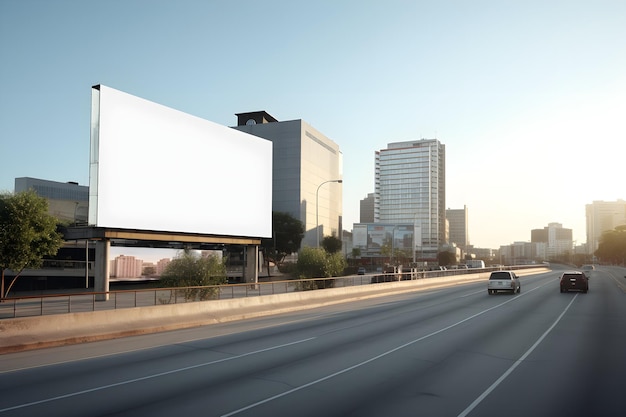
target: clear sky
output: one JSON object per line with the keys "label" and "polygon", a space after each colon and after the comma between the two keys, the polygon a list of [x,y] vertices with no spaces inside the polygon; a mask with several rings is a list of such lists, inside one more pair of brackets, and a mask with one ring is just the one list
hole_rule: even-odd
{"label": "clear sky", "polygon": [[394,142],[436,137],[446,145],[446,208],[468,207],[470,242],[478,247],[492,247],[530,240],[530,230],[556,222],[573,230],[577,244],[585,242],[585,205],[597,200],[613,201],[626,197],[626,1],[578,0],[369,1],[359,0],[284,1],[136,0],[0,0],[0,191],[13,191],[15,178],[24,176],[89,185],[90,87],[99,83],[226,126],[236,125],[235,113],[265,110],[279,120],[303,119],[337,143],[344,154],[344,229],[359,221],[359,202],[374,190],[374,152]]}

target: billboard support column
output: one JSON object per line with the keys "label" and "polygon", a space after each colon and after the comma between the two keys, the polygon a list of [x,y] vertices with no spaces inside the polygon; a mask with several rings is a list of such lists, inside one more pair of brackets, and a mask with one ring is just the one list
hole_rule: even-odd
{"label": "billboard support column", "polygon": [[246,245],[244,252],[244,261],[243,278],[244,282],[254,284],[258,283],[258,261],[259,253],[257,245]]}
{"label": "billboard support column", "polygon": [[107,301],[109,298],[109,259],[110,239],[104,239],[96,242],[94,280],[94,292],[100,292],[105,293],[96,295],[96,301]]}

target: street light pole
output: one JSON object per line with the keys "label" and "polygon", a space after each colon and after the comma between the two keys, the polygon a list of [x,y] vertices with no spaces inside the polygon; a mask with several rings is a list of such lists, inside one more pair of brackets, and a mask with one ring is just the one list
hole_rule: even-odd
{"label": "street light pole", "polygon": [[316,230],[317,248],[319,248],[320,239],[319,236],[319,190],[321,186],[327,183],[335,182],[338,183],[342,183],[342,179],[337,179],[335,180],[330,180],[322,182],[317,188],[316,193]]}

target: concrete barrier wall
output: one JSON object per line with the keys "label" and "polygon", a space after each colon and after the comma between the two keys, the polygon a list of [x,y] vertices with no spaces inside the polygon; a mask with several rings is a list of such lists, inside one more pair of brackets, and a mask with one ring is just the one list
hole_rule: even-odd
{"label": "concrete barrier wall", "polygon": [[[0,320],[0,353],[25,349],[29,346],[41,347],[89,341],[176,329],[243,319],[316,307],[354,300],[377,297],[398,293],[417,291],[423,289],[456,285],[487,280],[489,272],[473,274],[467,274],[444,277],[335,288],[241,298],[132,308],[8,319]],[[545,272],[550,270],[544,267],[515,271],[520,276]]]}

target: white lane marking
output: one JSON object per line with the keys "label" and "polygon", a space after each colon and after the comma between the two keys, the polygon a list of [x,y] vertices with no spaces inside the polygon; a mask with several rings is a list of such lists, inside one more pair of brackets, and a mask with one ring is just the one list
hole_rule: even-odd
{"label": "white lane marking", "polygon": [[222,415],[221,417],[229,417],[291,394],[338,376],[377,360],[419,342],[446,331],[504,305],[514,301],[552,282],[551,281],[525,292],[505,301],[443,328],[394,348],[371,358],[318,379],[305,384],[275,395],[241,408]]}
{"label": "white lane marking", "polygon": [[[63,395],[0,409],[0,413],[28,407],[98,391],[110,388],[129,384],[201,367],[232,360],[305,342],[316,339],[315,337],[305,339],[235,356],[223,359],[195,365],[128,380]],[[381,358],[401,349],[450,329],[492,310],[514,301],[527,294],[547,284],[544,284],[508,300],[473,315],[465,319],[427,335],[404,344],[370,359],[320,379],[275,396],[224,415],[224,417],[236,414],[243,411],[300,390],[349,371]]]}
{"label": "white lane marking", "polygon": [[606,272],[612,279],[616,284],[621,291],[626,293],[626,286],[624,286],[614,274],[614,271],[604,271],[602,272]]}
{"label": "white lane marking", "polygon": [[154,374],[115,383],[75,392],[27,403],[0,409],[0,413],[46,403],[62,399],[69,398],[114,387],[125,385],[181,372],[206,366],[229,361],[265,352],[282,348],[293,345],[310,341],[315,339],[315,337],[309,338],[267,348],[226,358],[194,365]]}
{"label": "white lane marking", "polygon": [[529,356],[544,339],[554,328],[560,321],[578,296],[577,293],[555,321],[531,347],[502,375],[462,412],[457,417],[465,417],[477,406],[493,391]]}
{"label": "white lane marking", "polygon": [[[77,358],[62,360],[17,368],[0,370],[0,374],[3,374],[59,365],[93,359],[102,358],[130,353],[172,345],[167,342],[157,344],[143,346],[131,349],[122,350]],[[326,313],[311,317],[298,318],[278,324],[269,324],[254,328],[255,330],[273,327],[281,325],[313,320],[335,314],[336,313]],[[179,340],[174,344],[181,345],[192,342],[239,333],[239,330],[235,330],[208,336],[204,336],[182,340]],[[431,290],[425,289],[421,295],[427,295],[443,291],[440,289],[433,289]],[[481,290],[469,294],[460,296],[462,298],[484,292]],[[196,330],[194,329],[183,329],[179,331]],[[144,335],[149,337],[154,335]],[[352,312],[354,309],[350,309]],[[103,341],[105,344],[107,341]]]}
{"label": "white lane marking", "polygon": [[485,291],[484,289],[480,289],[482,290],[472,292],[467,294],[462,295],[458,298],[463,298],[478,294],[486,292]]}

